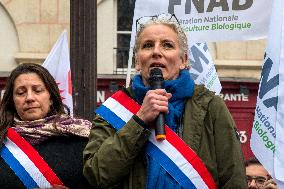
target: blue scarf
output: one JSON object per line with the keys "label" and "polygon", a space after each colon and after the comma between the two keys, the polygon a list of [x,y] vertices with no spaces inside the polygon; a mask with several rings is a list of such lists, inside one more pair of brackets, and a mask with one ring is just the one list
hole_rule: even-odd
{"label": "blue scarf", "polygon": [[[194,82],[191,78],[189,73],[188,70],[181,70],[178,78],[174,80],[169,80],[164,82],[165,89],[167,92],[172,94],[172,96],[169,100],[169,113],[165,115],[166,119],[166,123],[175,133],[177,128],[176,122],[181,118],[181,117],[183,113],[185,104],[185,100],[193,95],[194,87]],[[146,87],[143,83],[141,75],[136,75],[133,79],[132,86],[133,92],[134,90],[136,100],[141,104],[142,104],[144,98],[148,90],[150,90],[150,87]]]}
{"label": "blue scarf", "polygon": [[[194,87],[194,82],[191,78],[188,70],[182,70],[180,73],[178,78],[174,80],[165,81],[164,85],[166,91],[172,94],[172,98],[169,101],[169,112],[166,116],[166,123],[172,130],[176,132],[177,126],[177,122],[181,117],[183,113],[186,99],[193,95]],[[147,189],[181,189],[181,186],[161,167],[159,163],[158,163],[153,159],[147,155]],[[135,97],[138,102],[142,104],[144,98],[147,92],[150,88],[145,86],[142,81],[141,75],[137,75],[133,78],[132,87],[135,94]]]}

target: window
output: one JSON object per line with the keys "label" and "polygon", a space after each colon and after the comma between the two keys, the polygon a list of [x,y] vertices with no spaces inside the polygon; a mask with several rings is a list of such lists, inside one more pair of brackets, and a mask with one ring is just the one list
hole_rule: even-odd
{"label": "window", "polygon": [[116,67],[114,71],[114,74],[126,74],[127,70],[128,60],[129,54],[129,45],[131,37],[131,32],[133,19],[135,3],[135,0],[117,0],[117,20],[116,43],[116,47],[114,47],[114,51],[116,62]]}

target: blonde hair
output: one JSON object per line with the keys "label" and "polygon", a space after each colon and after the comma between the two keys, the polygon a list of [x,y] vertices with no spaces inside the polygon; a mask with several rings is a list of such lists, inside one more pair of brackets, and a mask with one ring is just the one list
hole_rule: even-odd
{"label": "blonde hair", "polygon": [[137,30],[134,48],[134,53],[135,55],[140,47],[140,36],[141,34],[144,30],[146,28],[149,26],[153,25],[157,25],[159,24],[167,26],[173,30],[177,35],[180,49],[181,49],[181,56],[189,54],[188,53],[188,44],[187,37],[182,28],[177,21],[170,20],[161,18],[157,18],[153,17],[153,18],[149,20],[145,23],[139,25],[139,29]]}

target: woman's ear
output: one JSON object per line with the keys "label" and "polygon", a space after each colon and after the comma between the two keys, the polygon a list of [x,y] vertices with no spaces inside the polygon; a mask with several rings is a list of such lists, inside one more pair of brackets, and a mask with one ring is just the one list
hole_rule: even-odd
{"label": "woman's ear", "polygon": [[141,65],[137,59],[136,55],[133,56],[135,56],[134,60],[135,58],[135,68],[137,72],[141,71]]}
{"label": "woman's ear", "polygon": [[54,105],[53,104],[53,102],[50,98],[50,106]]}
{"label": "woman's ear", "polygon": [[188,67],[188,54],[183,54],[185,55],[181,57],[182,61],[181,65],[180,66],[180,70],[184,69]]}

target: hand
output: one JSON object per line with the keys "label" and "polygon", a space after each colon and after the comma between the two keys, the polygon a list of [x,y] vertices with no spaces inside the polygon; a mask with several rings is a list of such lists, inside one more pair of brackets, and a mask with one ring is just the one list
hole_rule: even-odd
{"label": "hand", "polygon": [[155,120],[155,119],[161,112],[166,113],[168,113],[168,100],[173,96],[169,93],[168,93],[163,89],[158,89],[154,90],[149,90],[146,94],[143,101],[142,105],[140,109],[137,113],[136,115],[147,124],[148,124]]}
{"label": "hand", "polygon": [[267,180],[264,184],[264,189],[279,189],[279,188],[276,183],[273,179],[271,179]]}

